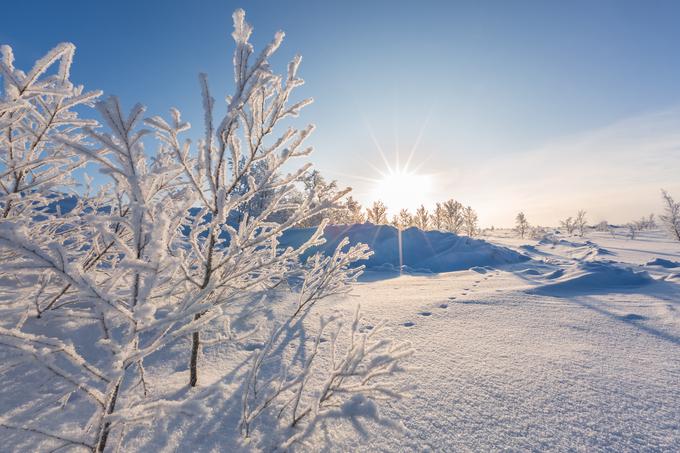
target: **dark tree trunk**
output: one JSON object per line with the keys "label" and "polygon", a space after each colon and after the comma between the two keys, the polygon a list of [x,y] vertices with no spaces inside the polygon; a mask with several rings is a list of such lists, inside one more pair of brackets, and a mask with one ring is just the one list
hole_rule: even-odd
{"label": "dark tree trunk", "polygon": [[[96,450],[98,452],[104,452],[110,431],[110,422],[105,422],[102,431]],[[112,397],[106,410],[106,415],[110,415],[114,412],[118,394],[119,392],[121,381],[119,381],[115,387],[113,393]]]}
{"label": "dark tree trunk", "polygon": [[[197,372],[197,367],[198,355],[200,347],[200,335],[198,331],[195,331],[192,336],[192,343],[190,363],[190,386],[194,388],[197,384],[198,375]],[[202,315],[202,313],[198,313],[194,316],[194,320],[198,320]]]}

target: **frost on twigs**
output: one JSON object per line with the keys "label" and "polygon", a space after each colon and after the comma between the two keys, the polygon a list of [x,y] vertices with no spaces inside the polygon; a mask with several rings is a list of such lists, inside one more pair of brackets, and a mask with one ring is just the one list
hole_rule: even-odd
{"label": "frost on twigs", "polygon": [[[286,230],[323,217],[338,205],[349,189],[321,192],[315,183],[301,199],[297,190],[311,175],[311,163],[294,164],[313,150],[305,144],[314,126],[295,127],[284,122],[297,116],[311,100],[293,100],[293,91],[304,82],[297,76],[301,59],[295,56],[284,74],[275,73],[267,62],[283,42],[281,32],[257,55],[249,41],[252,31],[240,9],[234,15],[234,92],[226,97],[226,112],[219,118],[206,74],[198,76],[204,111],[202,138],[195,143],[184,137],[191,127],[174,108],[168,118],[147,114],[140,103],[127,110],[114,95],[99,101],[100,92],[86,92],[68,80],[75,46],[63,43],[41,58],[28,73],[15,68],[11,49],[3,45],[0,66],[3,83],[0,118],[0,295],[11,304],[0,306],[0,348],[11,356],[9,368],[27,366],[46,372],[51,392],[30,394],[42,403],[19,404],[16,411],[26,410],[21,421],[10,414],[0,419],[0,427],[38,438],[32,445],[48,448],[83,447],[100,451],[122,448],[142,425],[153,430],[155,420],[196,415],[199,401],[214,389],[203,377],[203,349],[241,344],[268,331],[263,347],[252,350],[250,373],[240,373],[246,359],[211,357],[211,366],[243,384],[218,393],[220,399],[242,401],[241,427],[246,437],[255,431],[281,433],[287,445],[307,438],[322,423],[345,418],[359,429],[364,418],[388,425],[375,405],[383,398],[401,395],[389,382],[390,376],[404,371],[400,363],[412,353],[406,345],[395,345],[376,333],[361,333],[358,314],[349,328],[336,318],[324,319],[315,340],[303,335],[317,302],[330,296],[347,293],[363,269],[355,264],[371,255],[366,245],[341,242],[331,256],[312,253],[323,242],[324,220],[308,238],[295,246],[281,247],[278,240]],[[325,360],[293,360],[286,353],[291,347],[325,354]],[[283,317],[268,319],[273,299],[294,300]],[[100,122],[80,118],[71,108],[95,105]],[[99,174],[97,181],[86,176],[82,188],[72,172],[85,166]],[[176,369],[158,366],[158,357],[186,364]],[[243,304],[249,309],[233,324],[231,316]],[[58,418],[44,407],[61,407]],[[273,362],[282,366],[272,381]],[[59,434],[66,423],[69,435]],[[168,382],[182,385],[166,389]]]}
{"label": "frost on twigs", "polygon": [[[260,428],[260,441],[265,449],[278,446],[284,449],[307,440],[320,428],[346,422],[362,436],[368,436],[367,424],[376,424],[393,429],[402,429],[401,423],[380,414],[380,401],[407,396],[404,385],[395,384],[395,376],[407,371],[403,362],[414,353],[408,342],[397,342],[384,338],[384,325],[380,324],[368,331],[362,329],[359,306],[349,325],[340,317],[321,318],[304,360],[297,354],[276,360],[278,371],[269,370],[266,379],[262,370],[270,352],[276,349],[274,342],[278,340],[276,333],[262,352],[256,355],[244,396],[241,426],[242,434],[248,438],[254,429]],[[298,348],[304,348],[301,340],[304,329],[299,322],[284,329],[289,345],[299,342]]]}
{"label": "frost on twigs", "polygon": [[31,71],[25,72],[14,66],[14,57],[11,47],[4,45],[0,47],[0,73],[3,83],[0,106],[0,218],[5,219],[20,215],[33,203],[47,203],[46,190],[73,183],[71,172],[85,164],[85,160],[69,150],[54,138],[62,136],[76,142],[84,140],[83,128],[97,125],[96,121],[80,118],[73,109],[80,105],[90,105],[102,93],[98,91],[85,92],[82,86],[76,86],[69,79],[70,69],[76,47],[69,43],[61,43],[36,62]]}
{"label": "frost on twigs", "polygon": [[[348,245],[345,239],[337,247],[333,255],[326,257],[317,254],[309,259],[303,273],[297,302],[286,322],[273,329],[263,349],[255,353],[243,396],[241,430],[246,439],[257,427],[267,427],[263,441],[267,447],[277,444],[284,448],[309,437],[319,425],[335,419],[347,420],[361,433],[366,434],[362,421],[371,420],[385,426],[398,427],[396,423],[381,416],[377,404],[382,399],[400,398],[404,395],[392,382],[394,375],[404,372],[403,361],[412,355],[413,351],[408,343],[396,343],[381,337],[384,325],[380,324],[368,332],[362,332],[359,306],[348,328],[340,317],[321,318],[312,345],[302,340],[306,337],[305,320],[316,302],[331,295],[347,292],[348,283],[355,280],[363,269],[348,267],[353,260],[367,258],[372,254],[365,245],[352,246],[346,254],[341,251]],[[295,347],[298,352],[292,357],[285,357],[286,346]]]}

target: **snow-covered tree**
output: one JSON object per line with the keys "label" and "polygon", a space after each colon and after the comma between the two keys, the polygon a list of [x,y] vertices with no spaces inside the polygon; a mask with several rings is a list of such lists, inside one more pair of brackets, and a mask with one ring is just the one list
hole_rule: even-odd
{"label": "snow-covered tree", "polygon": [[657,226],[654,213],[650,213],[646,221],[646,228],[649,229],[655,229]]}
{"label": "snow-covered tree", "polygon": [[656,228],[655,216],[653,213],[648,216],[643,216],[640,220],[633,222],[638,230],[639,231],[647,230]]}
{"label": "snow-covered tree", "polygon": [[343,209],[339,204],[340,197],[338,195],[347,193],[347,190],[340,192],[336,181],[332,181],[328,182],[318,170],[313,170],[302,175],[300,179],[304,187],[303,200],[310,199],[315,203],[321,203],[325,200],[332,199],[336,200],[338,204],[303,220],[301,226],[311,227],[319,225],[325,217],[333,220],[336,215],[335,208]]}
{"label": "snow-covered tree", "polygon": [[463,214],[465,233],[471,237],[476,236],[479,230],[478,223],[478,217],[476,212],[468,205],[466,208],[464,208]]}
{"label": "snow-covered tree", "polygon": [[351,196],[348,196],[346,200],[338,204],[337,208],[333,210],[330,220],[331,224],[345,224],[347,225],[364,223],[366,219],[361,204]]}
{"label": "snow-covered tree", "polygon": [[373,203],[371,207],[367,208],[367,221],[375,225],[388,224],[387,215],[387,209],[382,201],[378,200]]}
{"label": "snow-covered tree", "polygon": [[601,232],[608,232],[610,228],[610,227],[609,223],[605,220],[604,220],[600,222],[595,226],[595,230]]}
{"label": "snow-covered tree", "polygon": [[662,189],[662,195],[664,206],[664,214],[659,216],[662,223],[674,239],[680,241],[680,203],[676,202],[670,194],[666,191]]}
{"label": "snow-covered tree", "polygon": [[576,225],[574,220],[572,216],[560,221],[560,226],[566,230],[567,234],[573,234],[576,228]]}
{"label": "snow-covered tree", "polygon": [[575,228],[579,230],[579,236],[582,236],[581,237],[585,234],[585,230],[587,226],[586,213],[587,212],[583,210],[579,210],[576,219],[574,220],[574,224]]}
{"label": "snow-covered tree", "polygon": [[44,204],[49,190],[73,183],[71,175],[74,170],[84,166],[86,159],[71,151],[55,138],[66,137],[74,142],[83,140],[83,128],[97,126],[96,121],[80,118],[74,109],[82,105],[90,105],[102,93],[98,91],[86,92],[82,86],[74,85],[69,78],[75,47],[68,43],[62,43],[38,60],[30,71],[25,72],[15,68],[13,50],[7,45],[0,46],[0,75],[3,81],[3,91],[0,100],[0,217],[8,220],[25,212],[36,203]]}
{"label": "snow-covered tree", "polygon": [[530,229],[530,225],[524,213],[521,212],[516,215],[516,223],[515,230],[522,240]]}
{"label": "snow-covered tree", "polygon": [[391,224],[395,227],[400,230],[404,230],[413,226],[414,226],[414,220],[412,214],[406,209],[404,208],[399,211],[399,213],[393,217]]}
{"label": "snow-covered tree", "polygon": [[424,231],[429,229],[430,225],[430,216],[427,210],[423,204],[417,209],[413,218],[413,222],[414,226]]}
{"label": "snow-covered tree", "polygon": [[455,234],[460,233],[463,229],[465,221],[463,205],[457,201],[450,199],[443,203],[444,217],[444,229]]}
{"label": "snow-covered tree", "polygon": [[[310,172],[310,163],[295,168],[294,161],[312,153],[304,144],[313,127],[280,129],[284,120],[296,116],[311,100],[290,103],[291,93],[304,82],[297,76],[300,58],[294,58],[284,76],[274,73],[268,61],[283,41],[281,32],[256,57],[249,41],[252,30],[242,10],[234,12],[234,92],[226,98],[225,114],[217,121],[206,75],[199,76],[204,108],[204,135],[196,146],[181,137],[191,128],[173,108],[168,120],[156,115],[143,120],[145,109],[138,103],[126,114],[115,96],[95,103],[104,127],[91,120],[81,120],[69,109],[92,102],[99,93],[85,93],[68,81],[73,45],[59,45],[26,73],[14,68],[11,49],[4,45],[1,67],[4,82],[0,114],[0,154],[3,164],[2,217],[0,221],[0,274],[12,273],[22,283],[10,289],[17,319],[4,319],[0,332],[0,344],[42,367],[71,387],[60,399],[67,405],[73,392],[81,392],[91,416],[79,437],[67,436],[29,424],[14,424],[0,417],[1,426],[41,435],[59,442],[58,449],[73,445],[104,452],[114,435],[123,444],[127,427],[168,411],[185,409],[201,392],[184,394],[179,400],[166,400],[161,388],[151,395],[144,360],[182,338],[191,337],[188,385],[195,386],[200,383],[199,362],[202,347],[241,339],[231,327],[226,308],[243,297],[261,305],[275,291],[298,279],[297,302],[284,324],[270,327],[269,347],[252,354],[253,371],[244,383],[244,422],[253,428],[259,415],[274,407],[283,414],[295,400],[291,424],[284,420],[262,427],[287,445],[307,437],[320,418],[354,417],[350,409],[360,403],[375,408],[379,396],[400,394],[389,382],[389,375],[402,371],[401,362],[411,354],[410,347],[358,337],[354,323],[345,359],[331,351],[332,369],[286,367],[281,387],[261,401],[272,382],[258,372],[261,362],[294,341],[318,350],[295,332],[318,300],[347,291],[363,269],[352,264],[371,255],[366,246],[342,241],[331,256],[316,254],[301,262],[301,255],[323,242],[324,220],[307,240],[295,247],[279,247],[281,233],[334,207],[348,191],[335,189],[319,196],[314,185],[303,200],[292,204],[289,197]],[[95,189],[86,179],[86,190],[73,198],[75,205],[63,210],[64,190],[75,192],[73,170],[87,165],[98,169],[109,181]],[[100,340],[70,334],[60,316],[98,326]],[[320,392],[306,393],[311,382],[327,382]],[[377,409],[360,414],[383,423]],[[266,191],[257,209],[244,208]],[[143,145],[155,139],[159,147],[150,153]],[[50,66],[59,63],[55,75],[46,75]],[[229,222],[235,211],[241,214],[236,222]],[[279,212],[286,212],[285,220],[276,221]],[[283,167],[294,169],[284,176]]]}
{"label": "snow-covered tree", "polygon": [[446,212],[444,208],[441,203],[436,203],[435,207],[430,217],[432,224],[432,228],[438,231],[444,230],[445,226]]}

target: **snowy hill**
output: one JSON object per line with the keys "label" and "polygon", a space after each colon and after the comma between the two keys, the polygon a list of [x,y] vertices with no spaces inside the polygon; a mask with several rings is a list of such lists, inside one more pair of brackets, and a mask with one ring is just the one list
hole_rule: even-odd
{"label": "snowy hill", "polygon": [[[437,273],[464,270],[474,267],[493,266],[523,262],[529,259],[526,255],[486,241],[439,231],[423,231],[416,228],[410,228],[401,232],[401,264],[403,269],[411,271]],[[365,264],[367,269],[378,270],[400,269],[399,231],[391,226],[366,223],[353,225],[331,225],[326,228],[324,236],[328,241],[322,246],[312,251],[320,250],[327,254],[331,253],[344,237],[348,237],[351,244],[362,243],[368,244],[375,253],[369,260],[358,264]],[[310,237],[315,228],[292,229],[285,232],[280,241],[282,246],[297,246]]]}

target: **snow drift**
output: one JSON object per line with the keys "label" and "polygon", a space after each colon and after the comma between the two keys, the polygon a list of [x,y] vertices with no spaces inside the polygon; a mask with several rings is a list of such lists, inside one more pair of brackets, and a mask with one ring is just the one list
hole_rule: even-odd
{"label": "snow drift", "polygon": [[584,262],[580,264],[571,272],[565,272],[563,278],[556,279],[554,283],[548,284],[529,291],[529,293],[559,297],[605,291],[614,291],[618,289],[629,289],[647,285],[656,281],[645,271],[636,271],[628,267],[620,267],[610,261],[601,261],[599,262]]}
{"label": "snow drift", "polygon": [[[521,262],[529,260],[527,256],[501,246],[493,245],[483,240],[457,235],[452,233],[435,231],[424,231],[413,227],[401,232],[402,267],[406,270],[436,273],[469,269],[473,267],[492,266]],[[344,237],[349,237],[350,244],[363,243],[368,244],[375,254],[369,259],[357,264],[365,264],[368,269],[381,270],[399,269],[400,263],[399,231],[391,226],[365,223],[352,225],[333,225],[326,228],[324,236],[328,242],[308,253],[314,253],[319,250],[326,254],[330,254]],[[287,230],[280,239],[281,246],[297,246],[311,236],[315,228]]]}
{"label": "snow drift", "polygon": [[680,262],[673,261],[661,258],[657,258],[653,260],[646,263],[647,266],[660,266],[666,268],[673,268],[680,267]]}

